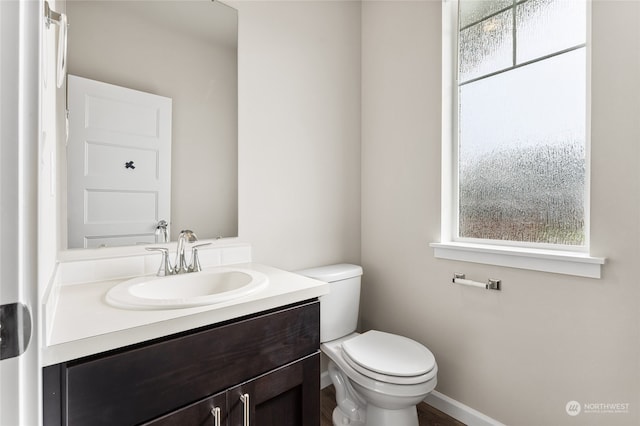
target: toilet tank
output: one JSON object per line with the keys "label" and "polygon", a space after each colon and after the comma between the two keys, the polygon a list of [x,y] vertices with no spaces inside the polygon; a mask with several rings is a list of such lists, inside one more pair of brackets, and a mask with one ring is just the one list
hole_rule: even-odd
{"label": "toilet tank", "polygon": [[329,283],[330,287],[330,293],[320,297],[320,342],[327,342],[348,335],[356,330],[358,318],[359,308],[362,267],[357,265],[347,264],[336,264],[296,271],[298,274]]}

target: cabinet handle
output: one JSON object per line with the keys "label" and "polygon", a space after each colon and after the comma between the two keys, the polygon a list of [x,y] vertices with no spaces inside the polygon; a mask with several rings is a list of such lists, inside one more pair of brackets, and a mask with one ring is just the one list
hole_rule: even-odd
{"label": "cabinet handle", "polygon": [[221,412],[219,407],[216,407],[211,409],[211,414],[213,415],[214,419],[214,426],[222,426],[220,420],[220,414]]}
{"label": "cabinet handle", "polygon": [[244,405],[243,410],[243,417],[244,421],[243,425],[246,426],[250,426],[250,419],[249,421],[250,413],[250,403],[249,394],[246,393],[242,395],[241,394],[240,399]]}

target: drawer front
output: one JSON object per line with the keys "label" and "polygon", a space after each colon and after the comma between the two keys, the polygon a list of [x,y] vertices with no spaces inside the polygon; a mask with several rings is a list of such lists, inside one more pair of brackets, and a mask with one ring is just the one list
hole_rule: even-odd
{"label": "drawer front", "polygon": [[241,382],[315,352],[319,347],[319,303],[316,301],[175,338],[85,362],[69,363],[61,378],[66,390],[66,423],[70,425],[123,425],[140,423],[219,392]]}

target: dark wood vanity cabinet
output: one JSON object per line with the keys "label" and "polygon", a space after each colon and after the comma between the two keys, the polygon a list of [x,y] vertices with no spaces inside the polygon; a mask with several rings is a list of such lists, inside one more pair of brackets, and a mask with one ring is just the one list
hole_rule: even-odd
{"label": "dark wood vanity cabinet", "polygon": [[320,421],[319,380],[319,303],[315,300],[293,305],[239,319],[107,353],[46,367],[43,372],[44,406],[44,425],[128,425],[143,424],[157,426],[217,425],[211,409],[219,408],[220,426],[243,426],[248,419],[251,426],[318,426]]}

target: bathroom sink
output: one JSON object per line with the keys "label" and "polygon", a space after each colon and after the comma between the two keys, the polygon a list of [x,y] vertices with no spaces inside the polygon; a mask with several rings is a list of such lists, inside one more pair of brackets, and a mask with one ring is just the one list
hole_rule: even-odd
{"label": "bathroom sink", "polygon": [[110,305],[121,308],[136,309],[173,309],[209,305],[223,302],[247,296],[266,287],[269,279],[262,273],[248,269],[225,267],[218,267],[197,272],[162,277],[152,276],[139,277],[122,282],[109,290],[106,296],[106,300]]}

